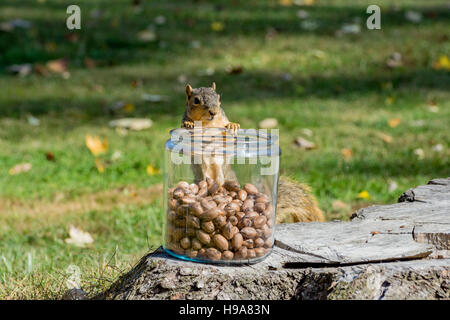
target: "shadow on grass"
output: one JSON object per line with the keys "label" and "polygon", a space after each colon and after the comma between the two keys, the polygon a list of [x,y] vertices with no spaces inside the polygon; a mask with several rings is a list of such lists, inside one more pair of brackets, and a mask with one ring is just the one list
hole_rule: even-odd
{"label": "shadow on grass", "polygon": [[[13,64],[43,62],[63,56],[70,58],[74,65],[81,67],[85,56],[101,60],[105,67],[148,60],[150,56],[165,56],[164,50],[160,50],[159,41],[170,44],[171,55],[195,55],[193,50],[186,50],[192,40],[201,39],[203,43],[212,44],[219,39],[232,40],[237,36],[242,36],[263,39],[270,28],[281,34],[302,36],[306,34],[323,37],[335,37],[335,32],[345,23],[351,23],[358,17],[362,26],[366,18],[365,7],[318,5],[305,8],[309,15],[308,20],[318,24],[314,30],[305,30],[296,14],[298,6],[286,7],[273,5],[273,1],[252,1],[238,2],[216,1],[212,3],[208,1],[142,1],[142,5],[137,8],[132,6],[130,0],[110,1],[93,1],[81,0],[76,3],[82,8],[82,30],[68,31],[65,25],[67,3],[54,0],[41,4],[37,2],[23,1],[3,0],[0,5],[0,20],[22,17],[1,14],[6,8],[13,8],[18,12],[36,11],[43,14],[35,14],[36,18],[28,19],[34,24],[30,30],[16,30],[10,33],[0,32],[0,68]],[[438,7],[405,7],[400,10],[393,8],[383,8],[383,29],[388,30],[395,27],[414,25],[405,19],[404,12],[412,9],[424,15],[424,20],[421,25],[431,24],[450,21],[450,10],[444,6]],[[140,42],[136,37],[139,31],[147,28],[150,24],[154,25],[157,38],[155,42],[147,43]],[[211,31],[211,23],[217,21],[224,22],[224,30],[216,32]],[[164,15],[168,21],[162,26],[155,25],[154,18],[159,15]],[[75,32],[80,38],[75,42],[67,41],[67,35]],[[56,43],[56,48],[48,50],[48,43]]]}
{"label": "shadow on grass", "polygon": [[[282,75],[268,72],[254,72],[246,71],[238,75],[229,75],[224,72],[218,72],[212,76],[197,76],[189,82],[194,86],[208,86],[213,80],[217,83],[224,107],[234,103],[238,103],[273,100],[278,102],[282,99],[304,99],[308,97],[342,99],[374,93],[381,94],[389,94],[382,87],[383,83],[390,82],[394,88],[402,90],[405,94],[422,90],[431,89],[446,92],[450,79],[450,74],[443,71],[419,68],[402,71],[394,71],[382,70],[377,74],[334,74],[330,76],[319,75],[305,76],[293,74],[289,81],[283,80]],[[7,103],[0,107],[0,116],[19,117],[29,113],[36,115],[52,114],[56,116],[64,114],[76,113],[88,119],[98,117],[110,117],[121,116],[120,112],[115,111],[113,106],[118,101],[111,99],[106,91],[104,94],[92,94],[64,97],[59,93],[52,97],[24,99],[19,96],[10,96]],[[166,74],[165,76],[154,75],[142,76],[143,85],[157,83],[162,88],[166,88],[160,93],[168,95],[168,101],[157,103],[149,103],[142,100],[131,101],[136,109],[133,115],[150,115],[154,117],[164,115],[177,116],[183,113],[185,105],[184,85],[177,81],[177,75]],[[126,86],[132,81],[134,77],[117,72],[108,76],[119,77]],[[178,94],[170,91],[175,87],[179,87]],[[379,108],[374,104],[373,108]]]}

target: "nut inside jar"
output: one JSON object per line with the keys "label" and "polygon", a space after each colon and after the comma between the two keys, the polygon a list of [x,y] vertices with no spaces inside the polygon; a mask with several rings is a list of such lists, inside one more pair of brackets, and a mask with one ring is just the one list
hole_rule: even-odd
{"label": "nut inside jar", "polygon": [[241,187],[237,181],[226,181],[221,187],[215,180],[207,179],[195,184],[190,184],[185,181],[180,181],[175,187],[168,190],[168,206],[166,238],[166,248],[179,255],[183,255],[192,259],[218,261],[243,260],[251,260],[264,256],[269,253],[273,244],[273,208],[269,195],[259,191],[255,185],[248,183]]}

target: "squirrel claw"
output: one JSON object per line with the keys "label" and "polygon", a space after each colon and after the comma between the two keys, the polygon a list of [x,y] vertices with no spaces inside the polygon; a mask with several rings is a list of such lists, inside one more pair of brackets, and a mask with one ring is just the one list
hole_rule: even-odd
{"label": "squirrel claw", "polygon": [[194,122],[190,121],[184,121],[183,123],[183,127],[189,129],[193,129],[194,127]]}
{"label": "squirrel claw", "polygon": [[227,124],[226,123],[225,128],[229,129],[233,131],[233,133],[237,133],[235,132],[240,128],[240,124],[236,123],[231,123],[231,122]]}

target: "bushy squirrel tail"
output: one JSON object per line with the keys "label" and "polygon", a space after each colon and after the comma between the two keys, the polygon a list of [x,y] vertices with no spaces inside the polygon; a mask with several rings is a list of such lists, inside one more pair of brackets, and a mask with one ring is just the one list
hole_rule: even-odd
{"label": "bushy squirrel tail", "polygon": [[319,207],[316,199],[311,192],[311,188],[307,185],[299,183],[292,179],[284,176],[281,176],[279,180],[278,189],[277,209],[276,214],[276,223],[312,222],[317,221],[321,222],[325,221],[323,213]]}

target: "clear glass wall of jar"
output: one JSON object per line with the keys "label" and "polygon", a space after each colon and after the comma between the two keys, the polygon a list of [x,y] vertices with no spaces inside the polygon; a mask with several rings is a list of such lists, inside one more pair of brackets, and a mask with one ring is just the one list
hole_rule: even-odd
{"label": "clear glass wall of jar", "polygon": [[273,247],[280,151],[277,135],[263,130],[239,130],[234,134],[226,129],[206,128],[188,130],[181,128],[170,131],[171,136],[165,146],[165,178],[164,211],[165,213],[163,246],[168,253],[179,258],[193,261],[232,264],[249,263],[258,262],[269,255]]}

